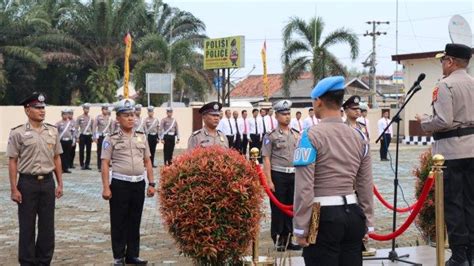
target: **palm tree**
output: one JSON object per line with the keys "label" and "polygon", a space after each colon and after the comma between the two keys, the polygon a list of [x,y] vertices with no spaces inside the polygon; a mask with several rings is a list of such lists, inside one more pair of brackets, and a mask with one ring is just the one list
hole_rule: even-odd
{"label": "palm tree", "polygon": [[322,35],[324,28],[324,23],[320,17],[310,19],[308,23],[301,19],[293,16],[283,30],[283,36],[284,46],[282,56],[282,61],[284,66],[283,83],[283,89],[286,96],[290,96],[289,86],[292,82],[297,80],[303,72],[308,71],[312,72],[314,85],[319,80],[329,75],[346,75],[346,69],[334,54],[329,51],[330,46],[342,43],[348,44],[350,49],[350,56],[352,60],[356,59],[359,53],[358,38],[351,30],[343,28],[338,29],[330,33],[323,39]]}

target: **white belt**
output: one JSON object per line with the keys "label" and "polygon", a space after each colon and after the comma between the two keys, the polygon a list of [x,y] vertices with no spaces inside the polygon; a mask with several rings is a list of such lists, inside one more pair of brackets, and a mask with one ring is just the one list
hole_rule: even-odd
{"label": "white belt", "polygon": [[156,136],[158,134],[156,133],[149,133],[149,135]]}
{"label": "white belt", "polygon": [[[313,202],[319,202],[321,206],[339,206],[347,204],[355,204],[359,201],[357,201],[357,197],[354,193],[349,195],[343,196],[330,196],[314,197]],[[344,197],[346,200],[346,202],[344,202]]]}
{"label": "white belt", "polygon": [[277,166],[273,166],[272,165],[271,170],[284,173],[295,173],[295,167],[287,167]]}
{"label": "white belt", "polygon": [[144,175],[133,176],[123,175],[118,173],[112,172],[112,178],[124,181],[131,182],[135,183],[144,180]]}

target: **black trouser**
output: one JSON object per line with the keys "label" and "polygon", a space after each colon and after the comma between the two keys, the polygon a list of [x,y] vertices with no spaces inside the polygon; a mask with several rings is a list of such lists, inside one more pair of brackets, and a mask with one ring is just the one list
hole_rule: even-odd
{"label": "black trouser", "polygon": [[164,164],[166,165],[170,165],[173,157],[173,153],[175,145],[175,136],[173,135],[164,135],[163,140],[164,138]]}
{"label": "black trouser", "polygon": [[454,249],[459,248],[463,249],[467,248],[474,249],[474,158],[464,158],[466,159],[445,160],[446,169],[444,171],[444,192],[445,214],[445,221],[447,226],[449,246],[453,249],[454,256]]}
{"label": "black trouser", "polygon": [[109,201],[110,209],[111,235],[113,255],[115,259],[126,257],[128,258],[139,257],[140,237],[140,226],[145,196],[145,181],[141,181],[135,183],[113,179],[110,186],[112,194],[112,197]]}
{"label": "black trouser", "polygon": [[260,156],[258,160],[261,164],[262,163],[261,152],[261,144],[260,135],[258,134],[250,134],[251,143],[249,144],[249,148],[250,150],[255,147],[259,149],[259,156]]}
{"label": "black trouser", "polygon": [[235,149],[240,152],[241,148],[242,142],[240,134],[238,134],[235,136],[235,140],[232,146]]}
{"label": "black trouser", "polygon": [[101,160],[102,144],[105,137],[103,136],[99,136],[99,138],[97,140],[97,164],[98,170],[101,170]]}
{"label": "black trouser", "polygon": [[307,247],[303,249],[303,255],[306,266],[362,266],[362,239],[367,231],[365,215],[360,207],[356,204],[341,206],[325,206],[321,207],[319,230],[317,235],[316,244]]}
{"label": "black trouser", "polygon": [[[90,165],[91,148],[92,142],[92,137],[91,135],[87,135],[81,134],[80,137],[79,150],[80,166],[83,167],[89,167]],[[86,149],[86,153],[85,162],[84,161],[84,148]]]}
{"label": "black trouser", "polygon": [[[54,222],[55,196],[55,183],[52,177],[52,173],[45,175],[44,180],[39,180],[34,176],[21,174],[17,186],[22,196],[22,203],[18,205],[19,233],[19,263],[22,265],[50,265],[53,256],[55,243]],[[37,217],[38,219],[37,227],[38,231],[37,238],[35,231]]]}
{"label": "black trouser", "polygon": [[241,154],[246,155],[247,153],[248,139],[247,134],[243,134],[242,142],[241,144],[241,148],[240,150]]}
{"label": "black trouser", "polygon": [[74,161],[76,153],[76,144],[74,143],[75,144],[71,147],[70,160],[69,167],[73,167],[74,165]]}
{"label": "black trouser", "polygon": [[391,135],[389,134],[384,134],[382,138],[381,137],[380,146],[380,159],[387,159],[387,155],[389,146],[391,141]]}
{"label": "black trouser", "polygon": [[234,147],[234,136],[232,135],[226,135],[227,139],[228,139],[228,143],[229,147],[230,148]]}
{"label": "black trouser", "polygon": [[150,158],[153,166],[155,166],[154,160],[156,151],[156,148],[158,140],[158,136],[156,135],[154,135],[148,134],[148,142],[150,150],[151,155]]}
{"label": "black trouser", "polygon": [[61,160],[62,168],[63,171],[65,171],[69,169],[71,160],[70,160],[72,145],[72,140],[62,140],[60,141],[63,152],[60,156]]}
{"label": "black trouser", "polygon": [[[294,195],[294,181],[295,173],[283,173],[271,170],[272,179],[275,189],[274,195],[282,204],[289,205],[293,205]],[[285,243],[290,234],[292,234],[292,218],[287,215],[280,210],[277,206],[270,202],[271,210],[271,236],[275,244],[278,234],[281,241],[281,243]]]}

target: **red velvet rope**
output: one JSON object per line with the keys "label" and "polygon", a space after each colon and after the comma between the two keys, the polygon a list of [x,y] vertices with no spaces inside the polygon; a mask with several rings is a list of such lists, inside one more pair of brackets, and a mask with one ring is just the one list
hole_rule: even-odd
{"label": "red velvet rope", "polygon": [[[384,206],[393,211],[394,210],[393,206],[388,203],[382,196],[375,185],[373,187],[373,192],[377,198]],[[396,212],[401,212],[399,213],[407,212],[411,210],[416,206],[417,202],[414,203],[408,207],[404,208],[396,208]]]}
{"label": "red velvet rope", "polygon": [[[378,241],[385,241],[390,240],[402,234],[411,224],[418,214],[422,207],[429,193],[434,182],[433,174],[426,179],[423,189],[419,198],[415,204],[409,207],[413,209],[409,216],[399,229],[398,227],[396,231],[386,235],[379,235],[374,233],[370,233],[369,236],[371,238]],[[293,217],[293,205],[284,205],[277,199],[269,188],[267,183],[266,178],[260,166],[257,165],[256,167],[259,178],[262,186],[272,202],[284,213],[290,217]],[[374,192],[376,190],[374,187]]]}
{"label": "red velvet rope", "polygon": [[390,240],[402,234],[410,225],[416,217],[421,209],[429,193],[434,182],[433,174],[427,178],[421,194],[415,206],[409,216],[399,229],[398,227],[396,231],[386,235],[379,235],[374,233],[370,233],[369,236],[371,238],[378,241],[385,241]]}

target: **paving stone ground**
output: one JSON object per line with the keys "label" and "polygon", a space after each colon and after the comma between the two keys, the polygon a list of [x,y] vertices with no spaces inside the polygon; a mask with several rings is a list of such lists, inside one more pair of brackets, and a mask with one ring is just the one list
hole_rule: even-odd
{"label": "paving stone ground", "polygon": [[[93,265],[110,265],[112,258],[110,239],[109,209],[108,202],[101,199],[101,183],[100,174],[94,164],[91,171],[72,169],[72,174],[64,174],[64,196],[56,202],[56,246],[54,255],[53,264],[58,265],[86,264]],[[180,255],[172,239],[163,226],[157,207],[158,203],[156,198],[146,198],[141,227],[141,257],[147,259],[157,265],[192,265],[191,260]],[[0,264],[5,265],[17,265],[18,231],[17,206],[10,199],[10,189],[8,177],[7,160],[3,152],[0,156]],[[400,159],[400,181],[403,187],[406,199],[410,204],[413,200],[415,178],[410,175],[411,170],[418,162],[418,156],[425,148],[404,147],[401,152]],[[393,188],[393,174],[388,163],[378,161],[378,152],[374,149],[372,153],[374,160],[374,180],[383,194],[387,196],[387,200],[391,200],[391,192]],[[266,199],[265,212],[267,217],[262,220],[260,239],[260,249],[261,255],[279,256],[272,251],[272,246],[269,234],[269,217],[268,204]],[[392,213],[376,202],[377,228],[380,232],[388,232],[391,227]],[[417,229],[412,225],[405,234],[396,241],[401,246],[413,246],[420,239]],[[373,247],[389,247],[391,242],[370,242]],[[404,221],[407,215],[399,215],[399,224]],[[160,150],[157,161],[162,163],[162,154]],[[90,161],[95,163],[95,154]],[[159,175],[155,167],[155,177]],[[300,252],[295,252],[291,254],[297,256]],[[402,201],[401,206],[406,206]]]}

